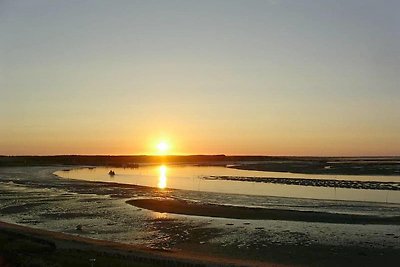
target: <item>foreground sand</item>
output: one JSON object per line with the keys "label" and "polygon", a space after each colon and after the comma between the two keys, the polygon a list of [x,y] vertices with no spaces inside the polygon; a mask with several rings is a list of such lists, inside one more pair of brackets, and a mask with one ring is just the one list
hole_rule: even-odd
{"label": "foreground sand", "polygon": [[[61,233],[25,227],[18,225],[0,222],[0,267],[25,266],[90,266],[90,259],[96,258],[95,266],[132,266],[139,267],[162,266],[194,266],[198,267],[205,266],[288,266],[375,266],[382,264],[389,266],[397,266],[400,259],[399,249],[383,249],[351,247],[314,246],[310,247],[294,246],[271,246],[264,253],[269,256],[260,261],[254,260],[242,260],[235,258],[240,251],[231,251],[219,255],[209,251],[204,246],[202,250],[197,250],[198,246],[189,246],[185,249],[175,250],[156,250],[138,246],[113,242],[80,237]],[[193,251],[202,251],[197,253]]]}
{"label": "foreground sand", "polygon": [[[289,266],[280,264],[269,264],[265,262],[261,262],[218,257],[186,251],[170,250],[156,250],[132,245],[81,237],[55,232],[26,227],[14,224],[0,222],[0,241],[6,244],[0,244],[0,266],[52,266],[56,265],[67,266],[89,266],[91,258],[96,258],[95,266],[135,266],[139,267],[156,266],[194,266],[198,267],[203,266]],[[14,256],[18,256],[20,261],[16,260]],[[54,257],[50,256],[54,253]],[[19,262],[22,260],[26,262]]]}

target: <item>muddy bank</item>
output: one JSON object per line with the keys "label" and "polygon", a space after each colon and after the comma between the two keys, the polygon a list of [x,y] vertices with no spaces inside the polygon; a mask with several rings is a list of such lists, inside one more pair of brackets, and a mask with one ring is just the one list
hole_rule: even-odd
{"label": "muddy bank", "polygon": [[275,172],[287,172],[305,174],[319,174],[342,175],[393,175],[397,176],[400,175],[400,157],[378,158],[309,158],[301,158],[291,157],[279,159],[269,160],[262,162],[256,162],[238,163],[229,167],[237,169]]}
{"label": "muddy bank", "polygon": [[131,205],[141,208],[148,209],[153,211],[187,215],[214,217],[240,219],[263,220],[278,220],[293,221],[314,222],[331,223],[354,224],[373,224],[396,225],[400,225],[400,216],[384,217],[364,215],[348,214],[337,214],[324,212],[302,211],[279,209],[256,208],[233,206],[210,204],[203,204],[175,199],[133,199],[126,202]]}
{"label": "muddy bank", "polygon": [[248,182],[265,183],[269,183],[291,185],[311,186],[322,187],[345,188],[358,189],[381,190],[400,190],[400,182],[391,182],[369,181],[342,180],[334,179],[317,179],[295,178],[290,178],[256,177],[250,177],[228,176],[204,176],[203,179],[208,180],[218,180],[235,181]]}

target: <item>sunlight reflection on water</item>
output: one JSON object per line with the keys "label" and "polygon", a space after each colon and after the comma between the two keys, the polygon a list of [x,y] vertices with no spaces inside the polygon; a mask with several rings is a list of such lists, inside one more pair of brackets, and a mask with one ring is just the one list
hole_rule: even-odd
{"label": "sunlight reflection on water", "polygon": [[161,165],[159,168],[159,175],[158,188],[163,189],[165,189],[167,185],[167,167],[165,165]]}

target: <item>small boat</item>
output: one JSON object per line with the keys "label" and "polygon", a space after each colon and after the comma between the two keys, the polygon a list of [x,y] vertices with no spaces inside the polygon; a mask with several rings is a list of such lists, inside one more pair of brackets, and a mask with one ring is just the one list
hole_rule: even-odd
{"label": "small boat", "polygon": [[112,170],[110,170],[108,174],[111,176],[114,176],[115,174],[116,173]]}

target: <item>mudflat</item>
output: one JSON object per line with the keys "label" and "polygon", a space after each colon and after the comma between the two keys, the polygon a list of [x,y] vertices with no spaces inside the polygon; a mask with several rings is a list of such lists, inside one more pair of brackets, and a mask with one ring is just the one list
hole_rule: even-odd
{"label": "mudflat", "polygon": [[26,227],[18,225],[6,223],[0,221],[0,266],[90,266],[91,262],[96,266],[134,266],[139,267],[162,266],[194,266],[198,267],[205,266],[286,266],[288,265],[269,264],[266,262],[262,262],[234,259],[212,256],[206,254],[194,253],[189,251],[167,250],[159,250],[127,244],[81,237],[62,233]]}
{"label": "mudflat", "polygon": [[375,224],[400,225],[400,216],[385,217],[365,215],[349,214],[340,214],[324,212],[307,211],[303,211],[283,209],[272,209],[224,205],[208,204],[204,204],[178,199],[133,199],[126,202],[137,207],[159,212],[163,212],[187,215],[227,218],[240,219],[265,220],[283,220],[294,221],[313,222],[334,223],[357,224]]}

